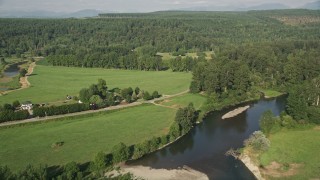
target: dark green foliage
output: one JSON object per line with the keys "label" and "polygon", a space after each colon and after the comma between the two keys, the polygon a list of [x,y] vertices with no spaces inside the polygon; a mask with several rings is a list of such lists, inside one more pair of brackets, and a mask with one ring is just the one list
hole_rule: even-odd
{"label": "dark green foliage", "polygon": [[148,91],[145,91],[143,97],[144,100],[149,100],[153,99],[153,96],[150,95]]}
{"label": "dark green foliage", "polygon": [[72,180],[77,179],[79,180],[82,179],[82,172],[81,172],[79,167],[76,162],[69,162],[71,163],[67,163],[64,167],[63,173],[62,175],[62,179]]}
{"label": "dark green foliage", "polygon": [[131,103],[132,101],[132,96],[128,94],[125,99],[127,103]]}
{"label": "dark green foliage", "polygon": [[12,105],[14,108],[18,108],[20,106],[20,102],[17,100],[13,102]]}
{"label": "dark green foliage", "polygon": [[93,166],[94,170],[99,171],[105,168],[107,164],[107,156],[102,152],[98,152],[95,157],[93,162]]}
{"label": "dark green foliage", "polygon": [[160,147],[161,141],[162,140],[158,137],[154,137],[149,141],[150,151],[152,152],[156,150]]}
{"label": "dark green foliage", "polygon": [[287,109],[288,114],[292,116],[295,120],[300,121],[305,121],[314,123],[318,124],[320,123],[319,118],[320,106],[320,78],[316,77],[318,78],[315,78],[310,81],[305,82],[302,84],[296,85],[291,88],[289,92],[289,95],[287,99]]}
{"label": "dark green foliage", "polygon": [[20,77],[25,77],[27,73],[27,70],[25,69],[21,69],[19,72]]}
{"label": "dark green foliage", "polygon": [[0,166],[0,179],[5,180],[14,180],[16,179],[15,175],[11,172],[9,168],[5,166],[3,167],[4,166]]}
{"label": "dark green foliage", "polygon": [[169,143],[169,135],[163,135],[161,138],[161,145],[167,145],[165,144]]}
{"label": "dark green foliage", "polygon": [[0,111],[0,122],[12,121],[17,120],[21,120],[29,118],[29,116],[30,116],[28,111],[26,110],[17,111],[9,110],[2,110],[4,111]]}
{"label": "dark green foliage", "polygon": [[170,69],[171,67],[172,71],[177,72],[181,72],[186,71],[186,72],[190,71],[194,68],[194,64],[195,65],[197,60],[195,60],[191,57],[182,58],[180,57],[176,57],[175,59],[171,59],[170,62]]}
{"label": "dark green foliage", "polygon": [[120,143],[116,145],[112,148],[113,162],[115,163],[125,161],[129,159],[129,149],[124,143]]}
{"label": "dark green foliage", "polygon": [[309,106],[307,110],[308,116],[308,118],[311,123],[320,124],[320,107],[316,107],[312,106],[310,108]]}
{"label": "dark green foliage", "polygon": [[280,118],[281,122],[281,126],[283,127],[290,128],[295,128],[297,126],[297,122],[290,116],[285,114],[281,114]]}
{"label": "dark green foliage", "polygon": [[14,110],[14,107],[10,104],[4,104],[3,107],[4,110]]}
{"label": "dark green foliage", "polygon": [[[190,103],[188,107],[184,108],[180,108],[177,112],[176,114],[175,121],[179,126],[180,131],[182,135],[186,134],[195,124],[197,118],[195,109],[194,108],[192,103]],[[174,130],[176,129],[175,127]]]}
{"label": "dark green foliage", "polygon": [[98,105],[100,107],[104,106],[103,105],[103,99],[98,95],[94,95],[90,97],[89,102],[89,103]]}
{"label": "dark green foliage", "polygon": [[159,91],[155,91],[152,93],[152,97],[155,98],[159,98],[160,96],[158,92]]}
{"label": "dark green foliage", "polygon": [[136,95],[138,95],[140,92],[140,88],[138,87],[136,87],[135,90],[134,90]]}
{"label": "dark green foliage", "polygon": [[192,81],[189,88],[191,93],[199,93],[200,91],[199,82],[195,81]]}
{"label": "dark green foliage", "polygon": [[274,119],[273,114],[271,110],[264,112],[261,117],[260,119],[260,123],[259,123],[261,130],[264,134],[268,136],[270,133],[272,129],[276,122],[275,121],[275,117]]}
{"label": "dark green foliage", "polygon": [[31,166],[33,165],[28,165],[24,170],[18,173],[17,178],[17,179],[30,180],[39,179],[44,180],[49,179],[47,168],[40,165],[38,168]]}
{"label": "dark green foliage", "polygon": [[130,86],[129,88],[125,88],[121,90],[121,94],[122,98],[126,99],[125,98],[129,95],[132,96],[133,92],[133,90]]}
{"label": "dark green foliage", "polygon": [[169,135],[169,141],[172,142],[178,138],[181,134],[180,132],[181,132],[179,124],[176,122],[172,122],[174,123],[170,126]]}
{"label": "dark green foliage", "polygon": [[89,102],[90,98],[90,96],[91,98],[93,94],[91,92],[88,88],[83,88],[82,90],[81,88],[79,95],[79,99],[83,102]]}
{"label": "dark green foliage", "polygon": [[66,105],[57,106],[43,107],[34,107],[33,110],[33,115],[36,117],[52,116],[55,115],[65,114],[84,111],[91,109],[89,108],[91,107],[87,104],[68,104]]}

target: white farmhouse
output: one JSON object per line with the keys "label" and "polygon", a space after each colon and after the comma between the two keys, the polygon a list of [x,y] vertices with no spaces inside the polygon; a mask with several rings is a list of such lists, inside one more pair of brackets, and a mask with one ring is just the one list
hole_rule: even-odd
{"label": "white farmhouse", "polygon": [[33,104],[29,101],[25,101],[27,102],[23,102],[21,105],[21,109],[24,110],[31,110],[33,108]]}

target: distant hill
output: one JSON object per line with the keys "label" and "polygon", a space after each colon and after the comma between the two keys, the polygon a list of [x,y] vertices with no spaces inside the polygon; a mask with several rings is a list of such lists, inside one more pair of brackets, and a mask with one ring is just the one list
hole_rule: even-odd
{"label": "distant hill", "polygon": [[259,10],[267,10],[286,9],[290,9],[290,7],[280,3],[266,3],[268,4],[263,4],[255,6],[248,6],[240,5],[236,6],[232,5],[228,6],[209,6],[193,7],[180,9],[178,10],[191,11],[240,11]]}
{"label": "distant hill", "polygon": [[10,11],[0,12],[0,17],[11,18],[73,18],[78,18],[91,17],[98,16],[99,13],[105,13],[109,12],[110,13],[112,11],[100,11],[91,9],[87,9],[85,10],[81,10],[76,12],[70,13],[57,12],[45,11],[29,11],[31,12],[25,11]]}
{"label": "distant hill", "polygon": [[267,3],[265,4],[258,5],[256,6],[252,6],[244,8],[239,8],[235,10],[238,10],[242,11],[257,10],[270,10],[285,9],[291,9],[290,7],[280,3]]}
{"label": "distant hill", "polygon": [[316,1],[314,2],[308,3],[301,7],[301,8],[308,9],[316,10],[320,10],[320,1]]}

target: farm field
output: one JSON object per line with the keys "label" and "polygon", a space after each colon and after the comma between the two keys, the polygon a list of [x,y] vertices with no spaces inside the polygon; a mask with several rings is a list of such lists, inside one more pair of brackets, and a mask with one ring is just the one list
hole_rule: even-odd
{"label": "farm field", "polygon": [[[2,128],[0,132],[0,165],[6,165],[13,170],[19,170],[29,164],[38,165],[36,164],[61,165],[71,161],[82,163],[93,159],[96,153],[100,151],[109,152],[113,146],[121,142],[129,145],[141,142],[154,136],[160,136],[166,134],[175,116],[175,109],[161,107],[153,105],[142,105],[136,107],[128,108],[113,112],[104,112],[87,115],[71,117],[60,120],[50,121],[44,123],[32,124],[27,124],[23,126],[15,126],[8,128]],[[65,143],[60,147],[51,147],[56,141]]]}
{"label": "farm field", "polygon": [[196,110],[197,108],[197,110],[201,109],[202,105],[206,102],[207,98],[206,97],[199,94],[193,94],[189,93],[187,94],[183,94],[185,95],[178,96],[171,98],[158,102],[159,104],[172,107],[173,108],[180,108],[188,106],[189,103],[192,102]]}
{"label": "farm field", "polygon": [[298,164],[298,168],[293,171],[294,175],[286,177],[281,177],[281,179],[315,179],[320,177],[319,165],[320,159],[319,153],[320,141],[320,128],[316,126],[316,128],[304,130],[283,130],[271,135],[270,139],[271,143],[270,149],[266,152],[261,155],[261,164],[266,166],[275,161],[283,165],[287,165],[289,167],[285,167],[279,172],[284,173],[286,172],[286,168],[290,170],[294,166],[291,164]]}
{"label": "farm field", "polygon": [[[175,58],[178,56],[174,56],[170,53],[162,53],[158,52],[157,55],[161,56],[163,61],[166,62],[173,58]],[[197,53],[186,53],[186,56],[182,56],[183,58],[188,56],[193,58],[197,58],[197,56],[198,58]],[[206,55],[206,59],[210,59],[212,54],[214,53],[210,51],[206,51],[204,52]]]}
{"label": "farm field", "polygon": [[260,89],[260,91],[264,93],[265,96],[271,98],[272,97],[276,97],[282,95],[283,93],[273,90],[269,89]]}
{"label": "farm field", "polygon": [[161,94],[173,94],[188,90],[192,75],[191,73],[179,73],[168,71],[145,71],[123,70],[91,68],[62,67],[37,65],[32,76],[28,77],[28,79],[31,84],[30,88],[9,93],[0,97],[0,104],[11,103],[15,100],[24,101],[30,101],[34,103],[44,103],[60,101],[65,99],[66,95],[78,95],[79,90],[97,82],[99,78],[106,80],[109,89],[116,88],[125,88],[130,87],[135,88],[137,85],[140,89],[149,91],[151,94],[155,89]]}

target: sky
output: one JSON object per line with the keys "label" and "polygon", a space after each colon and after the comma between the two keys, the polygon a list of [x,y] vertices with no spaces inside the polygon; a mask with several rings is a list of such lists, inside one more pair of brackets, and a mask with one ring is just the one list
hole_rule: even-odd
{"label": "sky", "polygon": [[104,11],[127,12],[147,12],[163,10],[177,9],[195,7],[218,6],[252,6],[267,3],[281,3],[288,6],[293,8],[301,6],[309,2],[312,2],[316,0],[236,0],[238,1],[232,0],[0,0],[0,11],[37,11],[41,10],[43,11],[66,12],[73,12],[85,9],[94,9]]}

